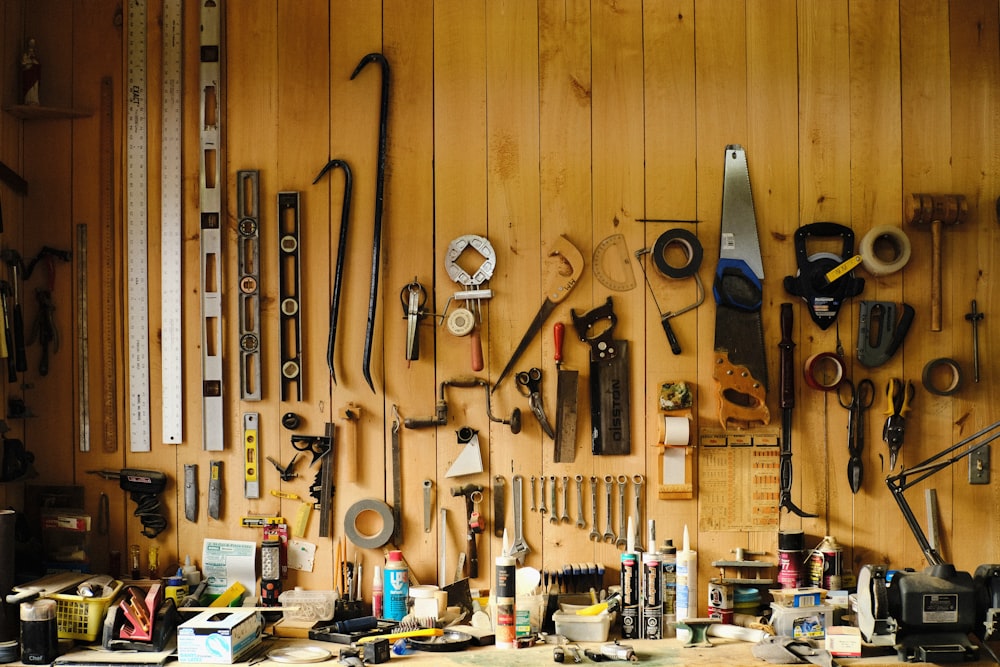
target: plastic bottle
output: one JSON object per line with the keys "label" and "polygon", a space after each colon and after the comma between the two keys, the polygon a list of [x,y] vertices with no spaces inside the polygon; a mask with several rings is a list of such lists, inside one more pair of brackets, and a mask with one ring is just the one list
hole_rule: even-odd
{"label": "plastic bottle", "polygon": [[495,562],[496,576],[496,594],[495,644],[498,649],[511,649],[515,648],[516,626],[515,622],[516,614],[516,595],[515,576],[516,562],[514,558],[508,555],[503,555],[496,558]]}
{"label": "plastic bottle", "polygon": [[395,550],[389,553],[387,562],[384,569],[383,587],[384,599],[384,615],[386,619],[399,621],[403,619],[407,612],[407,600],[409,593],[409,581],[408,568],[403,559],[401,551]]}
{"label": "plastic bottle", "polygon": [[[677,553],[676,562],[676,620],[680,622],[687,618],[698,618],[698,579],[697,552],[690,548],[688,528],[685,524],[683,535],[682,550]],[[685,641],[690,639],[690,631],[678,629],[677,637]]]}
{"label": "plastic bottle", "polygon": [[372,615],[376,618],[382,618],[384,613],[383,604],[383,575],[381,566],[375,565],[372,586]]}

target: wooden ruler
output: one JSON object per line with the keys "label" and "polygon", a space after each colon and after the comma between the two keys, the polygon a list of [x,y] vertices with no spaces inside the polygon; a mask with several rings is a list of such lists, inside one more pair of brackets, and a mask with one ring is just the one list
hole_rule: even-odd
{"label": "wooden ruler", "polygon": [[183,23],[182,0],[163,0],[161,172],[161,371],[162,442],[172,444],[180,444],[183,438],[182,283],[183,273],[182,250],[182,85]]}
{"label": "wooden ruler", "polygon": [[127,321],[130,430],[129,443],[131,452],[150,452],[149,373],[149,355],[147,221],[147,39],[146,30],[147,14],[145,2],[129,2],[127,12],[126,186],[127,290]]}
{"label": "wooden ruler", "polygon": [[78,320],[77,335],[78,352],[77,357],[79,366],[78,375],[78,416],[79,430],[78,434],[79,450],[83,452],[90,452],[90,406],[89,383],[89,336],[87,278],[87,260],[88,228],[85,223],[78,223],[75,256],[76,263]]}
{"label": "wooden ruler", "polygon": [[99,156],[100,183],[99,206],[101,243],[100,270],[101,298],[102,400],[102,448],[105,453],[115,453],[118,448],[117,350],[115,341],[119,340],[117,322],[117,282],[115,268],[115,220],[113,207],[115,174],[113,156],[114,152],[113,83],[111,77],[104,77],[101,83],[99,131],[100,135]]}

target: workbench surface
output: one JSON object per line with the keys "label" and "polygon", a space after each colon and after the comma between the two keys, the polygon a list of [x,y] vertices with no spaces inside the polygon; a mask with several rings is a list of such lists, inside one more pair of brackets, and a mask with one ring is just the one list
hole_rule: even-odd
{"label": "workbench surface", "polygon": [[[629,641],[639,658],[639,663],[608,663],[613,664],[637,664],[652,667],[660,666],[679,667],[762,667],[771,664],[756,658],[750,653],[752,644],[731,640],[712,638],[713,646],[708,648],[685,648],[677,639]],[[471,665],[503,665],[507,667],[553,666],[553,646],[541,644],[530,648],[511,650],[500,650],[493,647],[478,647],[455,653],[437,653],[417,652],[401,656],[393,655],[387,664],[404,665],[466,666]],[[839,659],[838,663],[847,667],[898,667],[903,664],[920,667],[929,663],[902,663],[893,655],[855,659]],[[301,645],[322,646],[333,653],[330,660],[313,664],[319,667],[328,667],[338,664],[337,659],[341,646],[337,644],[300,640],[280,639],[273,642],[273,647]],[[986,658],[973,663],[961,663],[969,667],[983,667],[996,664]],[[284,664],[265,659],[257,665],[268,667]],[[599,649],[600,644],[577,644],[582,648]],[[582,665],[597,664],[585,659]],[[180,665],[171,661],[168,665]],[[90,664],[99,664],[98,659]]]}

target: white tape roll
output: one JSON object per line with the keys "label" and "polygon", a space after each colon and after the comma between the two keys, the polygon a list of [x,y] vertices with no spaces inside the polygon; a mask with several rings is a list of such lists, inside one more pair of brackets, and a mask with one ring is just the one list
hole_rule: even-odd
{"label": "white tape roll", "polygon": [[670,446],[687,446],[690,441],[690,420],[686,417],[677,417],[665,416],[664,423],[660,441],[665,445]]}
{"label": "white tape roll", "polygon": [[[901,228],[891,225],[879,225],[870,229],[861,240],[859,247],[859,254],[862,258],[862,264],[866,271],[875,276],[889,275],[902,269],[909,261],[911,254],[911,245],[909,239]],[[888,260],[884,258],[886,247],[892,252],[892,258]]]}

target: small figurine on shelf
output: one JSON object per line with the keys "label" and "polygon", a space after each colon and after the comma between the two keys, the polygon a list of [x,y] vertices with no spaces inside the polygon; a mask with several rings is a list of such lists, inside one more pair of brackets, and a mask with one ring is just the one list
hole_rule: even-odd
{"label": "small figurine on shelf", "polygon": [[24,105],[39,105],[39,84],[41,67],[35,49],[35,40],[32,38],[28,40],[27,49],[22,56],[21,61],[21,87]]}

